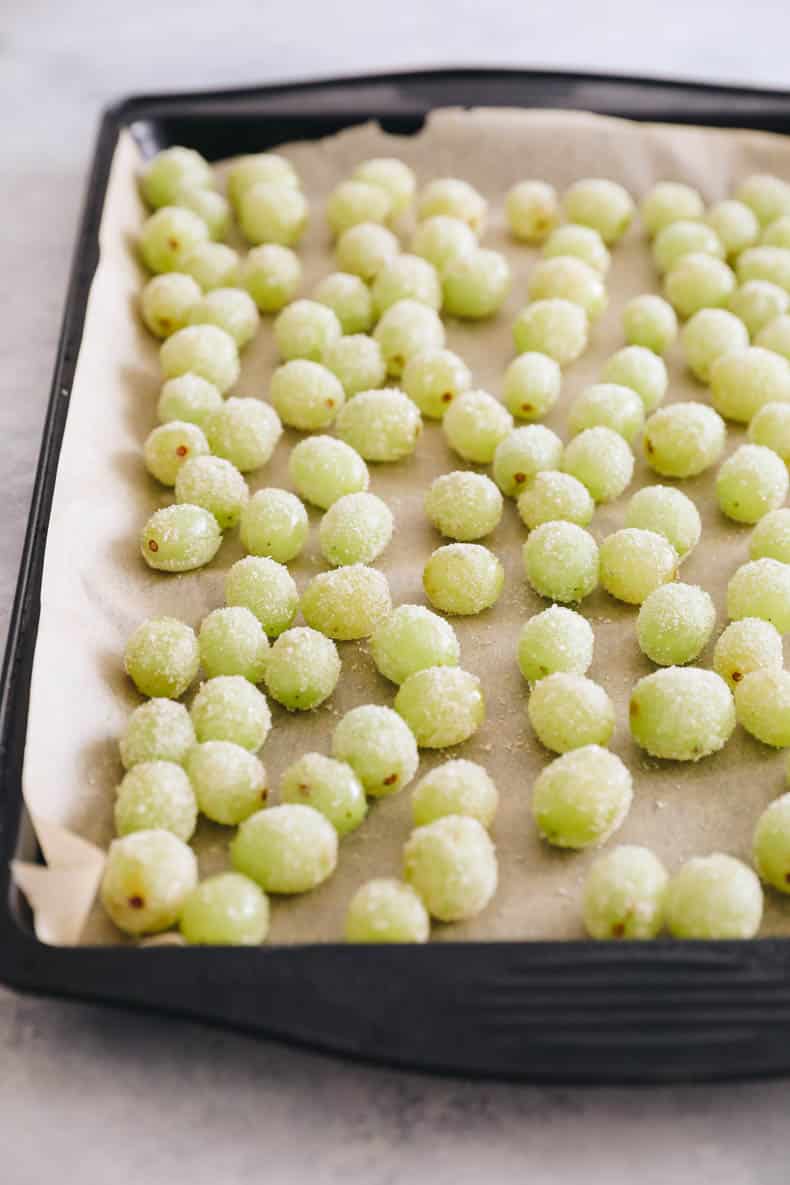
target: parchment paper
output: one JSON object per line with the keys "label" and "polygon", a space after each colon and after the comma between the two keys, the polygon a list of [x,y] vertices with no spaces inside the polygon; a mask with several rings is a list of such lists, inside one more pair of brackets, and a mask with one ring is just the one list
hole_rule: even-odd
{"label": "parchment paper", "polygon": [[[140,447],[153,425],[160,380],[156,344],[137,320],[136,302],[143,277],[132,248],[144,213],[133,178],[139,163],[131,138],[124,137],[113,164],[101,231],[101,260],[94,279],[60,462],[47,545],[24,774],[25,795],[48,861],[48,869],[17,865],[16,877],[33,903],[40,938],[55,943],[123,941],[93,902],[105,848],[111,839],[114,790],[122,775],[116,741],[138,697],[122,669],[123,643],[139,621],[153,614],[174,614],[196,627],[205,613],[222,604],[224,574],[242,552],[233,531],[208,569],[179,577],[150,572],[138,556],[136,536],[147,515],[172,497],[144,473]],[[583,175],[614,177],[639,198],[657,179],[682,179],[700,188],[707,202],[726,197],[740,178],[755,169],[790,175],[790,142],[764,134],[643,125],[577,113],[503,110],[436,111],[417,137],[393,137],[368,124],[317,143],[284,147],[302,176],[314,215],[301,248],[305,295],[334,266],[322,208],[326,194],[358,161],[374,155],[396,154],[415,168],[421,182],[442,175],[464,176],[489,198],[492,218],[483,242],[507,253],[514,274],[511,295],[496,320],[479,325],[449,324],[447,343],[468,361],[476,384],[500,395],[504,370],[512,355],[510,325],[525,300],[527,274],[538,252],[510,241],[503,228],[502,199],[505,188],[523,177],[543,177],[561,189]],[[478,918],[464,925],[434,927],[434,939],[561,939],[581,936],[580,892],[593,853],[567,854],[540,843],[530,813],[530,785],[549,757],[534,738],[526,719],[527,689],[515,665],[515,642],[524,619],[546,606],[525,584],[520,559],[525,532],[511,503],[489,543],[506,566],[506,588],[497,606],[478,617],[455,619],[464,666],[481,676],[488,704],[488,721],[460,752],[485,764],[498,784],[502,801],[494,829],[501,881],[493,904]],[[783,789],[783,757],[738,731],[723,752],[696,765],[651,761],[629,740],[626,703],[634,681],[654,668],[637,648],[634,610],[598,592],[582,606],[596,630],[595,660],[590,674],[605,686],[617,705],[618,723],[613,745],[635,777],[635,803],[615,842],[647,843],[673,869],[690,855],[722,850],[748,860],[751,830],[761,809]],[[354,889],[370,875],[398,875],[402,845],[410,830],[409,789],[372,806],[366,823],[343,842],[339,870],[318,892],[274,903],[271,942],[319,942],[339,939],[345,907]],[[420,572],[431,550],[442,542],[422,515],[422,494],[433,476],[463,466],[446,448],[440,427],[429,421],[415,456],[397,465],[371,466],[371,489],[387,501],[397,517],[397,536],[378,564],[389,577],[394,603],[424,602]],[[276,794],[280,772],[299,752],[327,748],[338,715],[363,702],[391,703],[395,688],[377,675],[364,643],[340,644],[344,672],[332,701],[313,713],[291,715],[273,703],[274,729],[261,754]],[[608,285],[610,304],[585,355],[565,373],[561,400],[545,422],[565,436],[566,410],[579,390],[598,378],[604,360],[623,343],[619,317],[624,299],[659,287],[642,234],[635,227],[615,250]],[[683,579],[704,585],[717,601],[719,631],[725,625],[724,589],[731,572],[747,558],[749,529],[725,521],[715,507],[712,472],[681,485],[697,502],[705,524],[702,544],[683,567]],[[246,353],[236,393],[264,398],[276,357],[268,319]],[[203,875],[224,868],[230,830],[201,822],[196,843]],[[627,496],[656,479],[639,458],[633,487],[615,504],[598,508],[591,529],[598,540],[623,525]],[[270,465],[251,476],[251,488],[288,484],[286,457],[298,434],[287,431]],[[707,393],[684,373],[678,347],[670,352],[671,400],[706,399]],[[317,513],[311,512],[312,534],[307,551],[291,567],[300,590],[322,566],[316,542]],[[764,934],[790,933],[790,903],[768,893]],[[453,753],[423,753],[420,773]],[[742,443],[743,431],[729,428],[728,452]]]}

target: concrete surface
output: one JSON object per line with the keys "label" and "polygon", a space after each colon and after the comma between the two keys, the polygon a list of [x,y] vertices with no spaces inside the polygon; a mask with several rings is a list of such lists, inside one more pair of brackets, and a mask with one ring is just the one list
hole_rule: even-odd
{"label": "concrete surface", "polygon": [[[6,1185],[44,1185],[51,1179],[120,1185],[231,1185],[265,1178],[274,1185],[343,1182],[347,1185],[464,1185],[468,1182],[609,1185],[787,1185],[790,1132],[786,1083],[652,1090],[552,1090],[435,1080],[355,1066],[184,1023],[17,996],[0,988],[0,1180]],[[2,200],[0,315],[0,446],[4,515],[0,539],[0,637],[5,636],[85,172],[100,107],[124,92],[228,85],[405,66],[472,63],[586,68],[786,86],[790,7],[781,0],[752,0],[747,25],[710,0],[666,0],[661,5],[565,0],[527,5],[505,0],[403,0],[385,7],[370,0],[240,0],[121,4],[112,0],[1,0],[0,16],[0,173]]]}

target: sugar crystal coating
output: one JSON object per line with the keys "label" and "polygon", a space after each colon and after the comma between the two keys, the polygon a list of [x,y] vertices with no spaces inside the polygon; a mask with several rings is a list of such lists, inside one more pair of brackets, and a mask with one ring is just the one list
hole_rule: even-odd
{"label": "sugar crystal coating", "polygon": [[238,213],[239,225],[246,239],[254,245],[272,243],[290,247],[298,242],[306,228],[308,216],[308,205],[304,196],[294,184],[262,181],[253,184],[244,190],[239,198]]}
{"label": "sugar crystal coating", "polygon": [[789,482],[787,468],[782,458],[766,446],[745,443],[722,464],[717,475],[716,489],[719,506],[727,516],[737,522],[754,524],[768,513],[780,507],[786,499]]}
{"label": "sugar crystal coating", "polygon": [[736,258],[742,252],[756,243],[759,235],[759,223],[754,213],[748,205],[736,199],[727,199],[713,205],[709,208],[705,217],[708,224],[716,232],[728,258]]}
{"label": "sugar crystal coating", "polygon": [[514,344],[517,353],[534,352],[546,354],[561,367],[568,366],[585,351],[588,341],[588,317],[581,306],[565,299],[554,298],[532,302],[522,309],[513,325]]}
{"label": "sugar crystal coating", "polygon": [[784,894],[790,893],[790,794],[786,793],[768,805],[758,819],[753,836],[753,857],[758,874],[763,881]]}
{"label": "sugar crystal coating", "polygon": [[213,453],[231,462],[243,473],[259,468],[266,464],[273,454],[282,433],[282,425],[277,414],[271,406],[257,399],[232,397],[226,400],[222,407],[208,417],[206,432]]}
{"label": "sugar crystal coating", "polygon": [[668,273],[685,257],[692,253],[704,254],[721,260],[725,254],[723,246],[714,230],[702,221],[681,219],[674,221],[657,234],[653,247],[653,257],[657,270],[662,274]]}
{"label": "sugar crystal coating", "polygon": [[430,603],[439,611],[455,615],[475,615],[492,606],[500,596],[504,583],[504,572],[501,562],[488,548],[476,543],[452,543],[439,548],[432,553],[423,570],[423,586]]}
{"label": "sugar crystal coating", "polygon": [[416,405],[424,416],[435,419],[442,419],[455,398],[471,387],[471,374],[465,362],[457,355],[447,349],[436,349],[422,352],[411,357],[403,371],[402,382],[403,390]]}
{"label": "sugar crystal coating", "polygon": [[786,312],[790,304],[790,295],[784,289],[766,280],[751,280],[737,288],[730,299],[727,307],[742,321],[753,339],[764,327]]}
{"label": "sugar crystal coating", "polygon": [[728,625],[719,638],[714,649],[713,668],[727,683],[731,691],[752,671],[763,669],[780,670],[783,664],[783,651],[781,635],[771,623],[757,618],[744,617]]}
{"label": "sugar crystal coating", "polygon": [[446,816],[457,815],[475,818],[483,826],[489,829],[494,819],[498,804],[498,793],[495,784],[485,769],[477,763],[464,759],[454,759],[443,763],[421,778],[412,794],[412,814],[415,827],[419,827]]}
{"label": "sugar crystal coating", "polygon": [[473,320],[478,320],[494,316],[502,306],[509,292],[511,283],[511,271],[506,257],[499,252],[487,249],[478,249],[460,255],[445,267],[442,279],[443,305],[445,313],[450,316]]}
{"label": "sugar crystal coating", "polygon": [[155,427],[145,440],[143,451],[145,466],[149,473],[164,485],[173,486],[182,465],[191,458],[206,455],[209,451],[208,441],[200,427],[193,423],[174,421]]}
{"label": "sugar crystal coating", "polygon": [[214,822],[226,825],[237,825],[266,804],[269,794],[264,766],[256,756],[240,745],[227,740],[213,739],[194,746],[187,757],[185,768],[193,787],[201,813]]}
{"label": "sugar crystal coating", "polygon": [[179,467],[175,482],[175,495],[178,503],[187,503],[201,507],[211,513],[223,530],[236,525],[248,500],[249,494],[247,484],[238,469],[228,461],[214,456],[201,455],[189,458]]}
{"label": "sugar crystal coating", "polygon": [[562,454],[562,441],[553,431],[541,424],[530,424],[513,430],[497,445],[493,460],[493,476],[502,493],[508,496],[517,496],[539,472],[558,468]]}
{"label": "sugar crystal coating", "polygon": [[429,261],[440,273],[457,259],[477,249],[477,237],[467,223],[455,217],[439,214],[419,222],[410,241],[410,252]]}
{"label": "sugar crystal coating", "polygon": [[510,233],[517,239],[532,244],[542,242],[559,220],[560,212],[556,189],[546,182],[538,180],[525,180],[514,185],[507,192],[505,198],[505,212]]}
{"label": "sugar crystal coating", "polygon": [[748,673],[736,686],[734,692],[737,719],[744,729],[763,743],[778,748],[790,747],[790,673],[782,669],[763,668]]}
{"label": "sugar crystal coating", "polygon": [[268,656],[265,677],[266,687],[271,697],[290,710],[310,710],[320,705],[332,694],[340,677],[341,663],[336,646],[328,637],[311,628],[297,627],[286,631],[277,638]]}
{"label": "sugar crystal coating", "polygon": [[539,680],[533,687],[528,704],[528,718],[538,738],[545,747],[560,754],[587,745],[606,745],[612,734],[615,722],[614,707],[604,688],[582,675],[558,670]]}
{"label": "sugar crystal coating", "polygon": [[709,382],[713,365],[721,356],[731,351],[744,350],[749,346],[749,334],[745,325],[733,311],[717,308],[705,308],[694,314],[685,325],[681,335],[681,340],[687,365],[696,378],[705,383]]}
{"label": "sugar crystal coating", "polygon": [[266,697],[243,676],[216,676],[202,684],[193,701],[190,711],[193,724],[198,741],[228,741],[254,752],[262,746],[271,728],[271,717]]}
{"label": "sugar crystal coating", "polygon": [[152,699],[138,706],[131,714],[119,743],[122,765],[128,770],[142,762],[164,761],[182,763],[188,751],[195,742],[195,735],[189,714],[185,706],[170,699],[161,697]]}
{"label": "sugar crystal coating", "polygon": [[187,373],[194,373],[210,382],[224,395],[237,380],[240,372],[238,350],[234,339],[222,329],[214,325],[190,325],[176,332],[166,339],[160,350],[160,362],[165,378],[175,378]]}
{"label": "sugar crystal coating", "polygon": [[633,795],[631,774],[620,758],[596,744],[576,748],[556,758],[547,765],[535,781],[532,792],[532,810],[539,833],[548,843],[561,848],[581,849],[600,846],[622,825],[630,808]]}
{"label": "sugar crystal coating", "polygon": [[766,245],[759,245],[744,250],[737,259],[736,270],[739,283],[743,284],[752,280],[763,280],[774,284],[790,292],[790,250],[785,247]]}
{"label": "sugar crystal coating", "polygon": [[693,402],[681,402],[659,409],[651,415],[646,424],[644,438],[644,449],[647,462],[660,476],[682,478],[696,476],[718,461],[724,449],[726,438],[726,427],[720,415],[708,406]]}
{"label": "sugar crystal coating", "polygon": [[345,402],[345,394],[340,380],[323,364],[296,357],[279,367],[272,374],[269,393],[272,404],[283,423],[300,430],[311,431],[328,427],[333,421]]}
{"label": "sugar crystal coating", "polygon": [[594,644],[593,630],[588,621],[580,614],[561,606],[554,605],[530,618],[522,628],[518,640],[517,655],[519,668],[523,676],[528,682],[533,683],[559,671],[584,676],[592,661]]}
{"label": "sugar crystal coating", "polygon": [[267,488],[256,491],[242,510],[240,524],[240,539],[245,551],[253,555],[265,556],[284,564],[295,558],[302,551],[308,535],[309,525],[307,513],[301,501],[289,491],[276,488]]}
{"label": "sugar crystal coating", "polygon": [[210,188],[214,183],[211,167],[202,155],[194,149],[181,146],[173,146],[159,152],[147,162],[140,176],[140,188],[147,203],[155,208],[172,204],[180,191],[186,185],[198,188]]}
{"label": "sugar crystal coating", "polygon": [[418,255],[399,254],[380,269],[372,286],[372,298],[375,315],[378,319],[391,307],[401,300],[412,300],[437,311],[442,305],[442,292],[439,277],[433,265]]}
{"label": "sugar crystal coating", "polygon": [[573,522],[551,521],[536,527],[530,534],[523,548],[523,561],[527,580],[538,594],[550,599],[566,603],[580,602],[597,587],[599,576],[599,549],[591,534]]}
{"label": "sugar crystal coating", "polygon": [[725,306],[736,286],[735,275],[726,263],[712,255],[697,250],[682,256],[667,274],[664,292],[680,317],[688,318],[701,309]]}
{"label": "sugar crystal coating", "polygon": [[625,527],[644,529],[663,535],[674,548],[681,560],[689,554],[701,539],[702,527],[699,511],[689,497],[676,488],[660,485],[643,487],[632,496],[626,510]]}
{"label": "sugar crystal coating", "polygon": [[462,743],[475,733],[485,719],[485,702],[479,678],[457,667],[440,666],[419,670],[405,679],[395,698],[395,707],[414,733],[418,745],[423,748],[443,748]]}
{"label": "sugar crystal coating", "polygon": [[344,334],[365,334],[371,329],[373,322],[373,308],[370,290],[361,278],[351,273],[336,272],[325,277],[316,287],[313,294],[314,299],[332,309],[340,322]]}
{"label": "sugar crystal coating", "polygon": [[760,330],[755,339],[755,346],[775,352],[790,361],[790,315],[783,314],[769,323]]}
{"label": "sugar crystal coating", "polygon": [[610,254],[599,232],[591,227],[571,223],[567,223],[552,230],[543,246],[543,258],[566,257],[576,257],[603,276],[608,272],[611,260]]}
{"label": "sugar crystal coating", "polygon": [[344,495],[328,509],[322,518],[319,530],[319,539],[322,553],[327,561],[336,566],[360,563],[369,564],[384,551],[391,540],[394,527],[393,516],[386,503],[375,495],[365,492]]}
{"label": "sugar crystal coating", "polygon": [[489,534],[495,529],[501,518],[503,507],[502,495],[496,485],[486,476],[469,471],[455,471],[436,477],[426,493],[424,502],[427,518],[445,537],[464,542],[473,541]]}
{"label": "sugar crystal coating", "polygon": [[566,190],[562,200],[563,210],[568,221],[592,227],[600,233],[605,243],[611,245],[621,238],[631,224],[635,210],[633,201],[625,188],[612,180],[596,178],[587,178],[575,182]]}
{"label": "sugar crystal coating", "polygon": [[658,295],[648,293],[634,297],[624,305],[622,315],[624,335],[629,345],[647,349],[658,355],[663,355],[669,348],[677,336],[677,317],[671,305]]}
{"label": "sugar crystal coating", "polygon": [[505,373],[503,383],[503,396],[506,407],[516,419],[531,420],[539,419],[553,407],[559,398],[561,386],[561,369],[555,359],[543,353],[528,352],[521,354],[510,363]]}
{"label": "sugar crystal coating", "polygon": [[217,521],[211,513],[201,507],[185,503],[168,506],[154,512],[142,529],[139,540],[140,553],[150,567],[161,571],[178,572],[193,570],[210,562],[216,554],[222,541],[222,535]]}
{"label": "sugar crystal coating", "polygon": [[262,681],[269,651],[268,639],[259,621],[249,609],[242,606],[215,609],[202,620],[198,637],[201,663],[205,672],[210,678],[219,675],[241,675],[254,684]]}
{"label": "sugar crystal coating", "polygon": [[660,586],[675,579],[678,560],[675,550],[665,537],[655,532],[638,528],[624,528],[606,537],[600,547],[600,578],[602,586],[614,597],[629,604],[641,605],[648,595]]}
{"label": "sugar crystal coating", "polygon": [[364,788],[351,766],[318,753],[306,753],[290,765],[282,774],[280,792],[282,801],[288,803],[301,803],[310,805],[326,817],[341,837],[356,829],[363,821],[367,812],[367,805]]}
{"label": "sugar crystal coating", "polygon": [[149,618],[138,626],[127,641],[124,654],[125,669],[141,693],[153,697],[179,698],[196,676],[200,659],[197,639],[193,630],[183,622],[171,617]]}
{"label": "sugar crystal coating", "polygon": [[718,358],[711,370],[711,398],[714,407],[724,418],[747,424],[764,405],[773,402],[790,402],[790,361],[758,345],[741,350],[734,350]]}
{"label": "sugar crystal coating", "polygon": [[772,558],[767,557],[750,561],[738,568],[730,580],[727,589],[727,614],[733,621],[748,617],[759,618],[774,625],[780,634],[790,633],[790,565]]}
{"label": "sugar crystal coating", "polygon": [[608,359],[601,376],[602,381],[628,387],[636,391],[642,399],[646,414],[652,412],[664,399],[668,385],[668,377],[666,365],[661,357],[642,345],[630,345],[618,351]]}
{"label": "sugar crystal coating", "polygon": [[691,662],[697,658],[710,638],[715,624],[715,608],[710,595],[698,586],[674,582],[655,589],[646,597],[640,608],[637,621],[637,635],[640,648],[647,657],[661,666],[678,666]]}
{"label": "sugar crystal coating", "polygon": [[166,930],[178,920],[186,898],[197,882],[197,863],[191,848],[171,832],[159,829],[136,832],[113,841],[107,854],[100,890],[101,903],[116,927],[130,934],[138,935]]}
{"label": "sugar crystal coating", "polygon": [[790,212],[790,185],[784,180],[769,174],[752,174],[742,181],[736,192],[737,198],[752,209],[762,226],[770,224],[774,219]]}
{"label": "sugar crystal coating", "polygon": [[704,203],[701,195],[696,189],[683,183],[672,181],[659,181],[647,192],[640,205],[640,215],[643,226],[650,236],[656,235],[665,227],[681,219],[691,220],[701,218],[704,212]]}
{"label": "sugar crystal coating", "polygon": [[466,181],[455,178],[441,178],[430,181],[418,195],[417,216],[419,222],[439,214],[457,218],[467,223],[478,237],[485,228],[487,216],[487,202],[477,190]]}
{"label": "sugar crystal coating", "polygon": [[570,435],[576,435],[587,429],[603,426],[615,431],[630,444],[644,425],[644,406],[639,395],[629,387],[610,383],[598,383],[584,388],[571,405],[568,420]]}
{"label": "sugar crystal coating", "polygon": [[237,209],[244,193],[255,184],[264,183],[282,184],[298,189],[300,185],[298,176],[292,164],[282,155],[270,151],[239,156],[229,169],[227,180],[228,198]]}
{"label": "sugar crystal coating", "polygon": [[256,884],[248,878],[236,873],[229,872],[213,876],[200,883],[186,898],[180,920],[180,932],[190,945],[212,945],[257,946],[265,940],[269,927],[269,906],[267,898]]}
{"label": "sugar crystal coating", "polygon": [[759,929],[762,916],[763,898],[759,881],[752,870],[735,858],[720,852],[706,857],[695,857],[686,862],[671,878],[666,892],[665,909],[667,927],[673,937],[685,939],[741,939],[754,937]]}
{"label": "sugar crystal coating", "polygon": [[460,658],[460,647],[455,631],[450,623],[424,606],[405,604],[399,606],[378,624],[371,638],[371,653],[376,667],[383,676],[399,685],[417,671],[436,666],[457,666]]}
{"label": "sugar crystal coating", "polygon": [[401,376],[408,362],[413,356],[426,350],[443,348],[445,341],[445,328],[437,312],[426,305],[410,299],[398,301],[387,309],[375,328],[374,337],[380,347],[388,373],[396,379]]}
{"label": "sugar crystal coating", "polygon": [[528,481],[518,497],[517,507],[521,519],[528,528],[533,529],[547,522],[563,520],[587,527],[593,517],[595,504],[588,490],[577,478],[557,470],[544,470]]}
{"label": "sugar crystal coating", "polygon": [[155,276],[146,283],[140,297],[140,314],[147,328],[158,337],[165,338],[187,325],[190,310],[201,299],[201,290],[197,283],[191,276],[180,273],[168,273]]}
{"label": "sugar crystal coating", "polygon": [[157,416],[161,423],[173,421],[184,421],[194,423],[205,430],[210,415],[222,406],[222,397],[215,386],[198,375],[187,373],[176,378],[168,380],[162,386],[157,406]]}
{"label": "sugar crystal coating", "polygon": [[362,705],[347,712],[336,725],[332,735],[332,754],[335,759],[347,763],[361,780],[367,794],[372,797],[383,797],[396,793],[411,781],[417,770],[419,758],[414,734],[398,713],[391,708],[375,705]]}
{"label": "sugar crystal coating", "polygon": [[358,563],[341,567],[329,572],[320,573],[311,580],[304,592],[301,604],[303,616],[308,625],[333,639],[346,641],[370,636],[378,624],[391,611],[391,599],[386,576],[376,569]]}
{"label": "sugar crystal coating", "polygon": [[485,465],[493,460],[497,447],[513,429],[513,418],[502,403],[484,390],[468,390],[453,400],[441,422],[449,447],[465,460]]}
{"label": "sugar crystal coating", "polygon": [[752,560],[767,558],[774,559],[786,564],[790,563],[790,509],[783,507],[772,511],[763,516],[752,533],[750,544],[750,556]]}
{"label": "sugar crystal coating", "polygon": [[619,433],[604,425],[585,429],[566,444],[561,457],[561,468],[584,484],[596,502],[608,502],[618,497],[629,485],[633,475],[634,457],[628,444]]}
{"label": "sugar crystal coating", "polygon": [[362,162],[354,169],[353,178],[374,185],[380,186],[390,197],[392,217],[396,217],[405,212],[411,204],[416,191],[416,179],[413,170],[402,160],[391,157],[377,157]]}
{"label": "sugar crystal coating", "polygon": [[784,247],[790,247],[790,212],[786,212],[769,223],[763,230],[760,236],[760,243],[764,245]]}
{"label": "sugar crystal coating", "polygon": [[[240,260],[237,252],[226,244],[214,242],[200,242],[184,257],[182,265],[183,271],[195,279],[204,294],[214,290],[233,291],[238,278]],[[205,315],[195,320],[190,319],[190,324],[213,323],[226,330],[236,339],[236,335],[224,322],[226,318],[220,313],[219,320],[212,316],[212,304],[208,303],[202,310]],[[250,299],[247,293],[239,293],[245,302]],[[253,325],[258,322],[253,308]],[[237,341],[237,345],[241,346],[244,342]],[[198,301],[194,308],[198,308]]]}
{"label": "sugar crystal coating", "polygon": [[344,271],[357,275],[367,283],[372,283],[380,270],[396,257],[400,249],[398,240],[391,230],[377,223],[367,221],[349,228],[340,235],[336,243],[336,253],[338,264]]}
{"label": "sugar crystal coating", "polygon": [[461,921],[476,916],[489,904],[497,888],[498,870],[494,846],[486,830],[475,818],[455,815],[441,818],[414,830],[404,846],[403,857],[404,879],[417,891],[431,915],[443,922]]}
{"label": "sugar crystal coating", "polygon": [[752,443],[770,448],[779,455],[786,465],[790,462],[790,403],[772,402],[763,405],[749,423],[748,437]]}
{"label": "sugar crystal coating", "polygon": [[667,667],[639,680],[632,691],[629,712],[631,732],[635,741],[652,756],[679,761],[696,761],[721,749],[727,742],[735,726],[735,709],[731,693],[725,681],[714,672],[694,667]]}
{"label": "sugar crystal coating", "polygon": [[183,271],[184,261],[195,246],[209,239],[208,228],[203,220],[192,211],[174,206],[164,206],[151,215],[143,224],[139,238],[139,249],[143,262],[151,272],[160,273]]}
{"label": "sugar crystal coating", "polygon": [[197,805],[190,781],[180,764],[164,760],[156,760],[137,763],[126,774],[118,788],[114,810],[115,827],[119,836],[141,831],[161,829],[171,832],[183,841],[188,841],[194,832],[197,819]]}
{"label": "sugar crystal coating", "polygon": [[299,598],[295,583],[286,567],[267,557],[249,556],[236,562],[227,573],[225,584],[225,600],[230,607],[238,605],[248,608],[257,617],[268,637],[276,637],[291,625],[299,606]]}
{"label": "sugar crystal coating", "polygon": [[264,313],[278,312],[295,298],[302,279],[302,269],[298,256],[289,248],[278,244],[270,243],[253,248],[247,253],[239,270],[239,280],[252,297],[260,311]]}
{"label": "sugar crystal coating", "polygon": [[528,280],[528,296],[532,302],[558,299],[571,301],[583,308],[592,323],[605,311],[607,303],[606,289],[599,273],[578,257],[561,255],[541,260],[531,270]]}
{"label": "sugar crystal coating", "polygon": [[337,419],[336,429],[341,439],[367,461],[380,462],[393,462],[411,454],[414,450],[422,430],[422,422],[418,407],[402,392],[394,387],[360,392],[343,407]]}
{"label": "sugar crystal coating", "polygon": [[346,940],[351,943],[424,943],[429,939],[430,919],[420,897],[410,886],[391,878],[376,878],[365,883],[356,891],[349,904],[346,916],[344,932]]}
{"label": "sugar crystal coating", "polygon": [[312,300],[300,299],[288,305],[280,312],[274,323],[274,336],[279,353],[284,360],[303,359],[320,362],[327,347],[342,336],[342,327],[335,313],[324,305]]}
{"label": "sugar crystal coating", "polygon": [[343,495],[366,490],[369,484],[369,476],[366,464],[357,451],[344,442],[322,434],[302,440],[291,451],[289,459],[289,474],[299,496],[324,510]]}
{"label": "sugar crystal coating", "polygon": [[235,870],[251,878],[266,892],[292,894],[310,891],[327,879],[336,870],[338,855],[338,833],[323,814],[306,804],[288,803],[258,811],[243,822],[230,846],[231,863]]}
{"label": "sugar crystal coating", "polygon": [[341,182],[330,192],[325,211],[332,234],[339,235],[353,226],[368,222],[383,223],[387,221],[392,210],[392,201],[388,193],[380,186],[356,179],[351,179]]}
{"label": "sugar crystal coating", "polygon": [[376,388],[382,385],[386,378],[386,366],[378,343],[371,337],[361,334],[355,334],[348,336],[344,336],[329,344],[324,352],[323,363],[339,380],[348,399],[360,392]]}
{"label": "sugar crystal coating", "polygon": [[668,877],[663,865],[649,849],[633,845],[621,845],[598,857],[592,866],[585,881],[583,903],[584,924],[589,935],[596,939],[648,939],[657,936],[663,925],[664,901]]}

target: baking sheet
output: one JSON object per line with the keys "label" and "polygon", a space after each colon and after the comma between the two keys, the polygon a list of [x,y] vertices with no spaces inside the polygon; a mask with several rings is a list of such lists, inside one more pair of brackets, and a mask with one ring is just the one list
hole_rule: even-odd
{"label": "baking sheet", "polygon": [[[134,142],[124,133],[113,162],[100,236],[101,258],[93,283],[57,476],[41,592],[41,616],[33,672],[24,774],[24,794],[47,860],[47,868],[16,863],[14,875],[33,905],[38,936],[51,944],[124,942],[93,901],[111,832],[114,791],[122,775],[116,741],[139,698],[121,668],[125,640],[141,619],[172,613],[196,627],[207,612],[223,603],[224,574],[242,554],[235,532],[229,532],[213,564],[199,572],[174,577],[150,571],[138,557],[135,537],[150,512],[173,499],[144,471],[140,448],[155,419],[160,378],[156,344],[136,318],[136,303],[143,277],[133,246],[144,212],[134,180],[140,161]],[[506,252],[514,275],[511,295],[496,319],[479,325],[448,324],[448,345],[466,358],[477,385],[501,395],[502,375],[512,356],[510,325],[526,298],[526,278],[538,252],[507,239],[501,200],[508,185],[531,175],[564,187],[582,175],[610,176],[638,197],[658,179],[680,179],[699,187],[708,203],[727,196],[742,175],[761,170],[790,175],[790,142],[768,134],[641,124],[572,112],[487,109],[434,112],[418,136],[390,136],[368,123],[328,139],[278,148],[297,166],[314,215],[301,247],[305,295],[334,265],[322,209],[327,192],[362,158],[396,154],[415,168],[422,184],[434,176],[459,175],[476,185],[492,203],[484,244]],[[501,806],[492,831],[499,855],[500,886],[490,908],[470,923],[433,927],[434,940],[581,938],[580,893],[593,853],[563,853],[539,842],[530,813],[531,783],[550,757],[533,737],[526,718],[527,689],[515,664],[516,640],[523,620],[546,606],[524,583],[520,558],[526,532],[511,502],[489,543],[506,567],[506,588],[496,607],[477,617],[453,619],[461,642],[463,665],[481,677],[488,703],[488,722],[461,750],[422,754],[420,773],[457,752],[485,764],[500,789]],[[582,607],[595,628],[595,657],[591,672],[615,700],[618,723],[612,746],[630,766],[635,780],[634,806],[614,842],[647,843],[672,869],[689,856],[721,849],[747,860],[756,816],[783,788],[783,758],[738,730],[723,752],[696,765],[651,761],[629,740],[627,700],[634,680],[655,668],[637,649],[634,610],[597,591]],[[348,899],[370,875],[398,875],[402,845],[411,828],[408,790],[372,805],[363,827],[342,841],[340,865],[328,883],[309,895],[274,901],[271,943],[337,941]],[[446,448],[440,426],[427,421],[416,455],[398,464],[371,466],[371,489],[389,503],[398,523],[393,543],[377,564],[388,576],[394,603],[422,602],[421,567],[440,539],[422,515],[422,493],[435,475],[465,466]],[[342,679],[331,701],[312,713],[292,715],[272,703],[274,728],[261,753],[275,795],[281,770],[303,750],[328,751],[332,727],[343,712],[365,702],[391,703],[395,688],[376,673],[364,643],[341,643]],[[567,410],[578,391],[599,377],[605,359],[623,344],[619,311],[630,296],[659,288],[645,242],[636,226],[615,249],[608,279],[609,309],[594,329],[590,349],[564,375],[562,397],[545,422],[564,436]],[[715,506],[712,472],[681,484],[703,514],[703,542],[682,568],[682,578],[708,588],[718,607],[717,635],[726,623],[723,594],[730,574],[748,557],[749,529],[725,521]],[[277,359],[268,318],[245,355],[236,393],[264,398]],[[202,876],[223,869],[231,832],[202,820],[195,840]],[[634,482],[623,499],[597,510],[591,529],[598,540],[623,525],[627,496],[657,479],[638,457]],[[299,434],[287,430],[270,465],[249,477],[251,489],[288,484],[287,457]],[[669,400],[706,399],[706,391],[684,372],[678,346],[667,357],[671,375]],[[311,542],[291,568],[300,590],[323,566],[317,546],[318,513],[311,511]],[[763,934],[790,934],[790,902],[768,893]],[[728,453],[743,441],[743,430],[729,428]],[[699,660],[709,665],[712,643]]]}

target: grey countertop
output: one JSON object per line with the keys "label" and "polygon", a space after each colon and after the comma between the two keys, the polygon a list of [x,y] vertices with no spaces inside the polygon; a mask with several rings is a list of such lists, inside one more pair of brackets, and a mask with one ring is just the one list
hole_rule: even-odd
{"label": "grey countertop", "polygon": [[[278,1185],[342,1182],[346,1185],[461,1185],[480,1181],[542,1185],[631,1185],[787,1185],[788,1093],[785,1083],[628,1090],[547,1089],[445,1080],[366,1068],[183,1022],[15,995],[0,988],[0,1179],[7,1185],[44,1185],[52,1177],[119,1185],[232,1185],[265,1177]],[[525,5],[506,0],[404,0],[386,7],[367,0],[240,0],[121,4],[108,0],[4,0],[0,7],[0,164],[3,200],[0,307],[0,435],[5,513],[0,538],[0,639],[6,632],[78,213],[99,109],[125,92],[229,86],[327,74],[446,63],[549,66],[786,86],[790,9],[784,0],[752,0],[746,25],[713,0],[665,0],[661,5],[563,0]]]}

